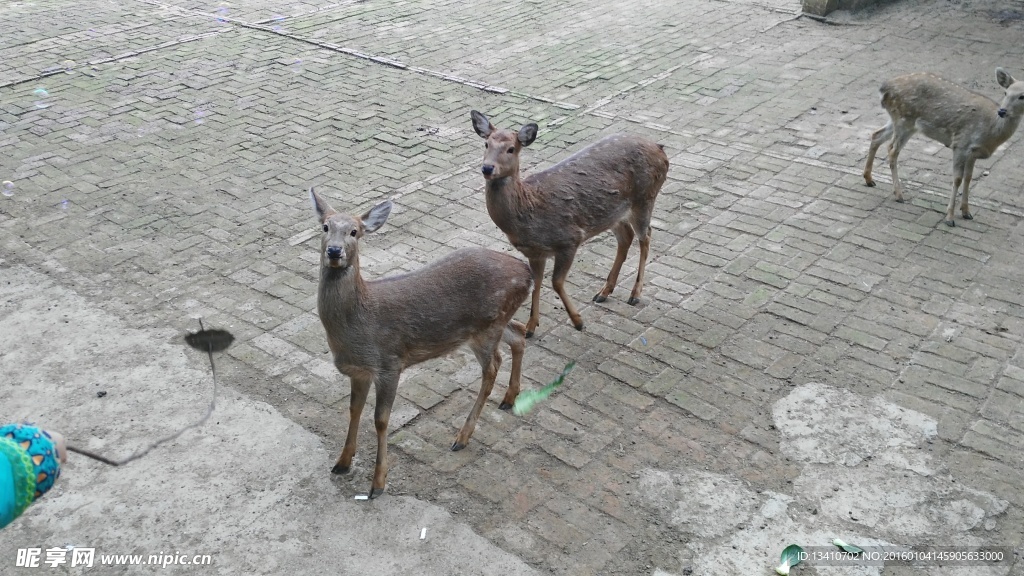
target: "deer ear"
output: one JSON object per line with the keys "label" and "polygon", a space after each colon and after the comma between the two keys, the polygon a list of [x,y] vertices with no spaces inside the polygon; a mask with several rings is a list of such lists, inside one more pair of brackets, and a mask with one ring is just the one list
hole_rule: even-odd
{"label": "deer ear", "polygon": [[486,139],[494,130],[493,126],[485,115],[477,111],[473,110],[471,113],[473,128],[479,136]]}
{"label": "deer ear", "polygon": [[314,208],[321,223],[336,212],[327,202],[323,197],[316,193],[312,186],[309,190],[310,197]]}
{"label": "deer ear", "polygon": [[1015,82],[1015,80],[1007,71],[1002,68],[996,68],[996,79],[1000,86],[1007,88]]}
{"label": "deer ear", "polygon": [[523,126],[519,131],[517,137],[520,144],[524,147],[528,146],[536,139],[538,131],[538,125],[535,123],[530,123]]}
{"label": "deer ear", "polygon": [[361,219],[364,233],[371,233],[376,231],[385,223],[389,216],[393,206],[391,200],[385,200],[372,208],[363,215]]}

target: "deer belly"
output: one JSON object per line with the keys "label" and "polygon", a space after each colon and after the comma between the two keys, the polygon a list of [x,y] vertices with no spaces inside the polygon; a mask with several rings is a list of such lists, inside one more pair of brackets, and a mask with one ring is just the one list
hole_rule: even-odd
{"label": "deer belly", "polygon": [[374,368],[359,364],[347,363],[342,362],[340,365],[336,364],[340,372],[346,376],[353,379],[366,379],[373,380],[376,372]]}
{"label": "deer belly", "polygon": [[450,354],[467,342],[472,335],[471,331],[465,329],[465,323],[457,327],[453,326],[445,326],[439,323],[435,332],[428,338],[410,339],[403,347],[401,355],[403,367],[407,367]]}
{"label": "deer belly", "polygon": [[930,139],[937,141],[943,144],[947,147],[952,147],[953,134],[945,126],[930,123],[922,119],[918,119],[915,124],[915,128]]}
{"label": "deer belly", "polygon": [[524,255],[527,259],[544,258],[551,257],[555,252],[542,246],[537,246],[529,244],[517,243],[519,244],[513,244],[516,249]]}

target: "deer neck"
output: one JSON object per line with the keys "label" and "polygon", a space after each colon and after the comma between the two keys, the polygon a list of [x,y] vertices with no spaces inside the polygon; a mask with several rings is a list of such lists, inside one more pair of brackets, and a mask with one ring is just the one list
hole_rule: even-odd
{"label": "deer neck", "polygon": [[510,222],[527,212],[536,205],[537,197],[537,192],[535,188],[523,182],[517,172],[513,175],[487,181],[486,186],[486,202],[489,214],[500,227],[504,228],[503,223]]}
{"label": "deer neck", "polygon": [[322,316],[340,317],[345,318],[361,309],[366,299],[367,290],[366,285],[361,276],[357,254],[353,259],[351,265],[345,269],[321,266],[318,294],[318,310]]}

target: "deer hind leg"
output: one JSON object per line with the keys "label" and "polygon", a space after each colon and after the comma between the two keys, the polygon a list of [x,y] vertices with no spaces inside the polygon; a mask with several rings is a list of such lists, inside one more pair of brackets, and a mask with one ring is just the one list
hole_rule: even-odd
{"label": "deer hind leg", "polygon": [[526,338],[532,337],[539,324],[540,304],[540,296],[546,262],[546,258],[541,257],[528,260],[533,274],[533,290],[530,317],[526,326]]}
{"label": "deer hind leg", "polygon": [[502,340],[510,346],[512,358],[511,374],[509,384],[505,395],[499,407],[502,410],[508,410],[512,408],[519,393],[522,364],[525,348],[525,327],[521,322],[511,321],[506,327],[503,333]]}
{"label": "deer hind leg", "polygon": [[552,276],[552,283],[553,287],[560,297],[574,327],[578,330],[582,330],[584,326],[582,319],[565,290],[564,285],[568,272],[572,264],[576,251],[576,247],[571,248],[571,249],[557,253],[555,257],[555,261]]}
{"label": "deer hind leg", "polygon": [[912,121],[901,120],[895,123],[893,138],[889,145],[888,151],[890,167],[892,175],[894,189],[893,193],[897,202],[904,202],[902,190],[902,184],[898,174],[898,156],[903,147],[915,131],[915,129]]}
{"label": "deer hind leg", "polygon": [[359,422],[367,397],[370,386],[371,380],[366,378],[358,378],[352,377],[351,382],[350,411],[350,420],[344,448],[340,456],[331,471],[334,474],[345,474],[350,471],[353,458],[356,450]]}
{"label": "deer hind leg", "polygon": [[890,118],[890,121],[882,128],[874,132],[871,137],[871,141],[863,175],[867,186],[874,187],[876,184],[872,177],[872,173],[873,165],[877,150],[882,144],[892,137],[894,124]]}
{"label": "deer hind leg", "polygon": [[970,160],[959,157],[958,151],[954,149],[953,183],[951,195],[947,207],[944,223],[951,227],[955,226],[953,213],[958,191],[963,182],[965,198],[964,201],[966,204],[967,184],[964,179],[966,170],[966,166]]}
{"label": "deer hind leg", "polygon": [[617,240],[617,253],[605,285],[601,291],[593,297],[593,301],[598,303],[605,302],[607,298],[614,290],[623,263],[628,253],[629,248],[632,243],[634,236],[633,230],[629,223],[625,222],[621,222],[613,228],[613,232]]}
{"label": "deer hind leg", "polygon": [[487,338],[486,342],[474,342],[471,347],[482,368],[482,379],[480,391],[477,399],[465,423],[458,433],[454,442],[451,447],[451,451],[458,451],[466,447],[475,429],[476,424],[491,392],[501,363],[501,357],[497,347],[498,342],[501,338],[500,333],[493,338]]}
{"label": "deer hind leg", "polygon": [[387,440],[387,432],[390,415],[395,398],[400,375],[400,370],[382,371],[375,380],[376,386],[376,401],[374,422],[377,436],[377,451],[373,479],[369,496],[372,499],[382,494],[385,488],[388,469],[387,455],[388,451]]}
{"label": "deer hind leg", "polygon": [[969,209],[969,188],[973,175],[973,171],[975,160],[974,158],[968,158],[965,167],[963,183],[963,189],[961,205],[961,210],[962,218],[966,220],[972,220],[973,217]]}

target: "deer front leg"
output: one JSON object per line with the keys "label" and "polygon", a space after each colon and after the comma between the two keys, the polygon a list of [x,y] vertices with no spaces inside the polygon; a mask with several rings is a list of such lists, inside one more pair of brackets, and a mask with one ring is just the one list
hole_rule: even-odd
{"label": "deer front leg", "polygon": [[507,325],[503,334],[503,340],[510,346],[512,359],[511,374],[507,390],[499,407],[502,410],[508,410],[512,408],[519,393],[520,389],[521,370],[525,347],[525,326],[519,322],[513,320]]}
{"label": "deer front leg", "polygon": [[966,159],[961,157],[954,149],[954,175],[951,195],[948,203],[944,222],[947,226],[954,227],[955,225],[953,213],[956,201],[957,194],[960,187],[964,180]]}
{"label": "deer front leg", "polygon": [[331,471],[334,474],[344,474],[349,472],[356,449],[360,416],[367,398],[370,385],[370,378],[351,378],[350,415],[350,420],[345,444],[342,452]]}
{"label": "deer front leg", "polygon": [[975,160],[973,157],[969,157],[966,163],[964,174],[962,198],[961,203],[961,210],[962,218],[966,220],[972,220],[973,217],[969,209],[969,187],[972,180]]}
{"label": "deer front leg", "polygon": [[400,371],[388,371],[378,375],[376,379],[376,401],[374,423],[377,436],[377,452],[373,478],[369,498],[375,498],[384,492],[388,470],[387,454],[388,450],[387,441],[387,432],[390,415],[397,390],[400,375]]}
{"label": "deer front leg", "polygon": [[540,296],[546,260],[545,256],[529,259],[530,268],[533,274],[533,290],[530,317],[526,326],[526,338],[532,337],[539,324],[540,304]]}
{"label": "deer front leg", "polygon": [[867,186],[872,187],[876,185],[872,177],[873,164],[877,150],[882,144],[892,136],[893,128],[893,124],[891,120],[882,128],[874,132],[871,137],[871,141],[863,175]]}
{"label": "deer front leg", "polygon": [[482,379],[480,391],[477,399],[465,423],[458,433],[451,447],[451,451],[458,451],[465,448],[474,430],[480,415],[492,390],[501,362],[501,357],[497,347],[498,341],[494,340],[489,344],[484,344],[477,346],[473,346],[473,350],[482,367]]}
{"label": "deer front leg", "polygon": [[611,269],[607,278],[606,283],[602,290],[594,296],[593,301],[599,303],[605,302],[607,298],[614,290],[623,263],[628,253],[628,251],[634,237],[634,233],[632,227],[627,222],[621,222],[613,228],[613,232],[617,240],[617,253]]}
{"label": "deer front leg", "polygon": [[582,319],[565,290],[564,285],[568,272],[572,264],[576,251],[576,246],[570,249],[560,252],[555,255],[555,259],[552,282],[553,287],[560,297],[574,327],[578,330],[582,330],[584,326]]}

